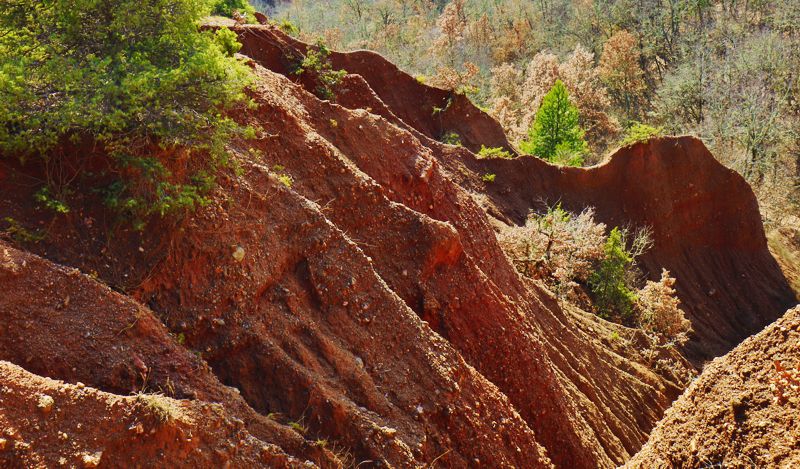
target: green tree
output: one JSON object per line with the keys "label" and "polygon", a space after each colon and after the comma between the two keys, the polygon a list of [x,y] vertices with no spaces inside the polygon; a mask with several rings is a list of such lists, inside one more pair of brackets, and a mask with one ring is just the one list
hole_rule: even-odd
{"label": "green tree", "polygon": [[[243,130],[223,115],[225,111],[246,103],[244,89],[252,78],[248,68],[234,57],[230,34],[199,31],[198,22],[212,11],[210,0],[5,0],[0,3],[0,154],[52,159],[53,149],[70,140],[76,143],[95,142],[111,156],[107,173],[94,178],[105,183],[111,205],[145,216],[193,206],[202,199],[201,189],[208,187],[210,167],[224,158],[226,141]],[[183,177],[174,176],[156,155],[173,154],[179,149],[188,156],[202,153]],[[60,156],[69,160],[67,167],[80,167],[87,151]]]}
{"label": "green tree", "polygon": [[576,106],[571,103],[567,90],[562,81],[557,80],[552,88],[544,97],[535,117],[534,122],[528,132],[528,140],[521,142],[522,151],[553,161],[577,166],[581,164],[588,147],[584,137],[584,132],[579,125],[579,112]]}
{"label": "green tree", "polygon": [[598,268],[589,278],[589,285],[596,303],[600,310],[599,315],[607,319],[611,317],[612,313],[617,313],[624,320],[631,320],[636,296],[626,283],[626,274],[634,260],[634,255],[626,249],[623,233],[616,226],[610,233],[603,248],[605,256]]}

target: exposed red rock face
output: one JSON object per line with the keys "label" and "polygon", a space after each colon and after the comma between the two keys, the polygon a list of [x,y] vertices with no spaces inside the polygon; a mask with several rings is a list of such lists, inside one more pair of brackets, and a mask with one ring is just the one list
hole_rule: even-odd
{"label": "exposed red rock face", "polygon": [[[717,273],[729,286],[722,304],[738,306],[751,288],[769,288],[770,293],[751,292],[748,306],[762,306],[757,317],[744,308],[739,322],[728,319],[719,339],[699,326],[695,344],[702,353],[711,353],[779,312],[769,309],[785,302],[783,278],[772,273],[751,191],[692,139],[666,139],[619,152],[607,165],[590,169],[561,169],[530,157],[507,161],[479,161],[466,149],[441,145],[433,139],[449,129],[460,133],[469,147],[508,145],[497,123],[457,97],[437,121],[427,107],[446,105],[449,93],[423,86],[373,53],[333,54],[335,64],[360,73],[348,75],[338,91],[337,104],[317,99],[290,67],[304,46],[268,26],[237,26],[257,76],[252,96],[260,107],[234,118],[257,129],[257,139],[232,143],[230,150],[239,170],[222,174],[211,205],[175,223],[155,220],[141,235],[116,228],[93,194],[75,196],[73,210],[55,225],[33,206],[31,177],[40,177],[41,168],[9,161],[0,177],[0,215],[50,227],[46,240],[26,247],[52,260],[93,273],[126,294],[115,293],[85,277],[2,243],[0,251],[13,261],[0,268],[0,278],[15,294],[0,300],[9,333],[0,335],[0,357],[40,375],[83,383],[115,394],[137,391],[143,366],[150,380],[176,397],[218,402],[255,439],[274,447],[276,457],[328,466],[349,462],[408,467],[435,463],[447,467],[614,467],[632,457],[683,386],[690,365],[677,359],[674,373],[654,373],[634,348],[603,344],[612,331],[604,321],[559,303],[541,285],[521,279],[501,250],[487,212],[476,203],[474,193],[481,193],[495,218],[519,222],[540,199],[562,199],[570,209],[593,205],[605,222],[652,224],[659,249],[646,259],[650,269],[671,268],[682,282],[715,282]],[[759,278],[745,280],[735,270],[749,265]],[[491,186],[479,181],[485,171],[498,175]],[[660,187],[635,178],[676,181]],[[712,304],[693,313],[722,314]],[[683,292],[685,305],[698,294],[692,289]],[[734,275],[709,271],[710,266],[734,270]],[[47,326],[33,329],[27,314]]]}
{"label": "exposed red rock face", "polygon": [[[468,102],[467,98],[421,84],[374,52],[332,53],[333,65],[354,74],[339,91],[340,103],[351,108],[366,108],[415,133],[464,188],[490,195],[494,215],[515,222],[523,221],[529,210],[560,202],[576,212],[588,206],[597,208],[597,218],[610,226],[649,226],[654,229],[655,247],[643,260],[650,277],[657,279],[663,266],[679,278],[677,288],[696,333],[685,349],[696,363],[725,353],[744,338],[764,328],[797,300],[768,250],[755,196],[740,175],[720,165],[697,138],[664,139],[619,150],[608,163],[589,169],[560,168],[531,157],[509,160],[477,160],[472,153],[430,141],[450,130],[460,133],[466,146],[474,151],[481,146],[510,148],[501,128],[491,118]],[[288,50],[304,52],[307,46],[273,29],[243,27],[238,30],[244,45],[243,52],[271,68],[275,60],[262,60]],[[496,174],[495,183],[487,185],[481,181],[482,174]],[[448,112],[436,113],[434,108],[447,108]]]}
{"label": "exposed red rock face", "polygon": [[747,339],[727,355],[711,362],[700,376],[675,403],[656,428],[647,444],[626,466],[630,468],[659,468],[717,466],[734,467],[776,467],[787,468],[800,466],[800,431],[796,425],[800,406],[800,308],[795,308],[760,333]]}

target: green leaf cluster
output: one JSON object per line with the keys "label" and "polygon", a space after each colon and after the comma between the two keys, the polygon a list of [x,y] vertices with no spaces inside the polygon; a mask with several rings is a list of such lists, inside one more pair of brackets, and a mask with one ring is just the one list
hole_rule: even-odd
{"label": "green leaf cluster", "polygon": [[333,89],[339,85],[344,77],[348,73],[344,70],[334,70],[332,64],[330,57],[332,51],[325,45],[323,41],[319,40],[314,47],[309,47],[305,55],[297,65],[294,71],[295,75],[301,75],[305,73],[310,74],[317,84],[315,91],[320,98],[331,100],[335,97]]}
{"label": "green leaf cluster", "polygon": [[214,2],[210,0],[3,0],[0,10],[0,153],[24,158],[35,157],[46,158],[49,152],[68,141],[97,143],[112,156],[113,163],[109,173],[117,190],[141,184],[136,178],[144,178],[153,191],[127,191],[138,199],[136,212],[140,215],[169,212],[162,202],[173,198],[185,198],[184,193],[198,187],[188,180],[175,180],[159,161],[152,161],[150,166],[162,165],[159,171],[131,170],[130,161],[137,159],[154,160],[158,150],[185,148],[191,156],[202,155],[203,159],[192,166],[205,172],[224,159],[225,142],[242,129],[225,116],[225,112],[246,103],[245,88],[250,82],[251,74],[247,67],[232,56],[239,46],[230,32],[200,31],[199,22],[210,13]]}
{"label": "green leaf cluster", "polygon": [[459,134],[454,131],[448,131],[443,134],[440,138],[441,142],[449,145],[462,146],[461,138]]}
{"label": "green leaf cluster", "polygon": [[247,0],[216,0],[211,14],[232,18],[235,12],[237,12],[246,18],[252,18],[255,10]]}
{"label": "green leaf cluster", "polygon": [[491,159],[496,158],[511,159],[515,157],[510,152],[506,150],[501,147],[486,147],[481,144],[481,148],[478,153],[477,156],[482,159]]}
{"label": "green leaf cluster", "polygon": [[534,122],[528,132],[528,139],[521,143],[521,148],[524,152],[535,155],[553,162],[578,166],[583,162],[583,157],[588,151],[588,146],[584,138],[584,133],[579,124],[579,112],[576,106],[570,102],[568,91],[561,80],[557,80],[552,88],[544,97],[541,105],[536,114]]}
{"label": "green leaf cluster", "polygon": [[626,131],[625,135],[621,143],[621,146],[626,146],[641,142],[645,142],[653,138],[662,136],[664,131],[663,127],[655,127],[635,121]]}

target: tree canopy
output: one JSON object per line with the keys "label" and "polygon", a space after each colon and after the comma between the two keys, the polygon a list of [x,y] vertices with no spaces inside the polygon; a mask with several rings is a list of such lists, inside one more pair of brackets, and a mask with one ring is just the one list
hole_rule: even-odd
{"label": "tree canopy", "polygon": [[[198,30],[199,21],[210,13],[214,2],[205,0],[1,0],[0,7],[0,152],[22,156],[43,155],[67,138],[76,141],[90,139],[103,145],[120,166],[137,166],[137,172],[156,179],[148,206],[159,205],[158,211],[170,210],[182,187],[165,185],[169,175],[155,160],[147,161],[146,149],[156,143],[163,148],[180,147],[219,156],[225,141],[237,128],[222,112],[245,101],[244,88],[249,82],[250,73],[244,65],[232,56],[230,31],[206,32]],[[120,193],[126,192],[127,181],[116,181]]]}
{"label": "tree canopy", "polygon": [[556,162],[577,165],[581,164],[583,155],[587,150],[587,144],[584,139],[584,133],[579,124],[579,113],[577,107],[570,102],[569,95],[565,86],[561,80],[556,80],[555,84],[544,97],[533,124],[529,130],[529,138],[521,144],[523,151]]}

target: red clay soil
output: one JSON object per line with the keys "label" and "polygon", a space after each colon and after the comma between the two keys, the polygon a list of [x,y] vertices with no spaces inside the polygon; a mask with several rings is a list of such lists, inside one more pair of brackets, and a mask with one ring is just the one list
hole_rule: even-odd
{"label": "red clay soil", "polygon": [[[348,75],[338,95],[345,106],[321,100],[304,89],[314,87],[289,72],[301,45],[267,26],[243,26],[244,51],[265,67],[253,64],[257,80],[251,94],[259,108],[233,117],[256,128],[257,139],[232,143],[230,151],[239,171],[221,174],[210,205],[175,222],[154,220],[142,234],[117,225],[90,191],[72,193],[69,214],[55,216],[37,207],[32,198],[44,178],[36,162],[23,166],[7,157],[0,168],[0,220],[10,216],[30,232],[45,232],[45,240],[15,244],[54,261],[90,273],[121,292],[117,294],[88,277],[3,244],[11,265],[0,272],[13,294],[0,301],[8,332],[0,335],[0,357],[39,375],[83,383],[118,394],[140,391],[146,375],[148,386],[181,398],[218,402],[256,439],[279,446],[286,454],[322,465],[344,463],[401,467],[614,467],[636,454],[663,413],[684,388],[692,367],[675,355],[674,370],[652,371],[643,357],[626,344],[608,345],[615,326],[560,304],[540,285],[521,279],[499,247],[490,217],[473,195],[482,191],[490,210],[500,219],[519,221],[538,199],[569,190],[576,193],[567,206],[595,205],[604,220],[651,221],[662,250],[647,259],[652,270],[669,255],[684,261],[688,282],[714,282],[708,263],[721,269],[749,266],[756,279],[716,272],[729,288],[717,294],[741,319],[720,319],[725,341],[773,313],[771,308],[782,301],[784,279],[770,274],[768,258],[751,191],[713,161],[703,148],[688,146],[693,140],[667,139],[620,153],[604,166],[588,170],[563,170],[529,157],[505,162],[477,160],[470,152],[433,141],[442,130],[459,130],[471,146],[505,144],[498,124],[456,99],[448,116],[461,127],[450,129],[427,117],[427,106],[440,105],[448,92],[427,90],[372,53],[339,54],[334,57],[366,75]],[[653,184],[636,183],[635,175],[661,181],[680,176],[698,192],[686,200],[676,182],[659,192]],[[694,343],[713,350],[715,336],[701,327]],[[66,152],[67,157],[95,160],[105,157],[86,148]],[[498,181],[486,187],[478,178],[489,167]],[[761,305],[757,319],[737,301]],[[696,311],[720,314],[712,304]],[[737,213],[726,204],[744,202]]]}
{"label": "red clay soil", "polygon": [[[272,214],[285,197],[247,182],[250,192],[229,195],[230,200],[248,201],[250,209],[228,208],[224,221],[196,219],[198,225],[185,228],[188,233],[208,233],[212,226],[221,226],[215,235],[229,241],[216,249],[208,238],[183,237],[165,261],[161,276],[156,269],[141,296],[157,310],[195,311],[213,295],[219,305],[207,314],[234,326],[244,320],[237,316],[257,318],[288,297],[298,304],[287,308],[295,314],[321,307],[326,318],[338,304],[355,313],[363,332],[336,338],[335,343],[349,344],[371,375],[379,374],[382,388],[398,391],[412,379],[422,392],[443,417],[454,411],[441,398],[465,394],[464,385],[452,390],[424,379],[425,372],[406,378],[407,371],[381,372],[397,359],[387,357],[394,349],[412,357],[410,344],[422,345],[420,339],[393,339],[402,329],[396,320],[415,312],[482,374],[502,390],[557,464],[563,467],[611,465],[622,461],[642,443],[650,427],[680,390],[679,384],[666,382],[648,370],[589,343],[592,339],[567,326],[570,320],[544,292],[523,284],[500,250],[485,216],[468,194],[447,179],[427,151],[412,135],[373,115],[323,103],[275,73],[258,70],[260,81],[255,94],[260,109],[246,122],[271,139],[247,143],[264,152],[264,167],[280,165],[295,179],[291,190],[317,202],[322,213],[366,255],[371,281],[351,278],[316,262],[321,253],[297,252],[311,235],[292,227],[288,241],[280,227],[283,213]],[[236,338],[219,345],[214,333],[210,362],[227,383],[235,383],[256,409],[297,414],[309,407],[307,401],[269,392],[248,380],[278,368],[263,353],[267,333],[280,343],[293,333],[276,327],[281,317],[270,314],[267,329],[256,338]],[[230,255],[233,241],[253,256],[245,263],[247,275],[219,281],[198,274]],[[384,308],[367,285],[384,286],[401,299],[408,312],[376,313]],[[456,466],[461,448],[437,444],[433,453],[421,455],[424,460],[451,450],[442,461]],[[310,409],[312,424],[329,425],[323,409]],[[420,403],[403,392],[395,406],[407,409]],[[286,377],[286,385],[314,386],[314,380]],[[497,446],[476,459],[490,462],[503,453]],[[413,432],[401,432],[413,449],[422,443]],[[326,326],[312,329],[314,335],[343,334]],[[255,205],[261,193],[270,195],[264,207]],[[381,398],[367,408],[379,412]],[[304,284],[315,293],[296,293]],[[589,374],[587,364],[594,363],[598,370]],[[355,265],[346,267],[344,272],[359,272]],[[471,399],[459,399],[467,411]],[[386,331],[387,313],[394,317]],[[247,298],[267,299],[266,305]],[[362,334],[374,337],[363,344]],[[523,466],[534,463],[526,455]],[[376,343],[389,348],[381,353]],[[168,292],[181,292],[176,299]]]}
{"label": "red clay soil", "polygon": [[281,467],[301,467],[300,461],[289,458],[277,446],[265,444],[248,433],[241,421],[231,418],[220,405],[195,401],[177,400],[158,395],[119,396],[79,384],[68,384],[32,374],[8,362],[0,361],[0,466],[5,468],[100,467],[255,467],[260,466]]}
{"label": "red clay soil", "polygon": [[221,384],[205,362],[181,344],[148,309],[74,269],[56,265],[37,256],[17,250],[0,240],[0,279],[5,293],[0,296],[0,311],[4,320],[0,324],[0,359],[16,363],[30,372],[74,383],[80,382],[105,391],[123,395],[142,392],[158,392],[170,397],[222,403],[229,415],[246,424],[248,431],[265,442],[274,443],[295,456],[322,464],[330,461],[335,465],[334,457],[303,438],[293,430],[257,413],[245,403],[237,390]]}
{"label": "red clay soil", "polygon": [[717,467],[758,467],[791,468],[800,467],[800,328],[800,308],[795,308],[759,334],[747,339],[727,355],[710,362],[700,376],[675,403],[656,428],[647,444],[625,467],[634,468]]}
{"label": "red clay soil", "polygon": [[[332,52],[332,64],[351,73],[337,91],[337,102],[351,109],[366,109],[409,131],[429,149],[453,179],[471,192],[486,194],[489,213],[508,222],[522,223],[530,210],[539,210],[559,202],[573,211],[595,206],[598,220],[610,226],[649,226],[654,228],[655,247],[644,257],[644,269],[653,281],[659,278],[663,266],[678,279],[677,290],[695,331],[684,352],[697,364],[720,355],[776,319],[798,300],[768,250],[756,199],[749,186],[738,174],[721,166],[699,140],[690,137],[657,140],[620,149],[605,164],[591,168],[562,168],[535,158],[481,160],[465,149],[440,144],[434,140],[449,131],[457,131],[466,147],[474,152],[482,146],[510,148],[499,125],[465,98],[421,83],[372,51]],[[242,52],[266,67],[296,79],[288,70],[308,46],[269,26],[235,25],[243,45]],[[484,174],[495,174],[495,181],[489,185],[481,180]],[[300,80],[310,90],[314,86]]]}

